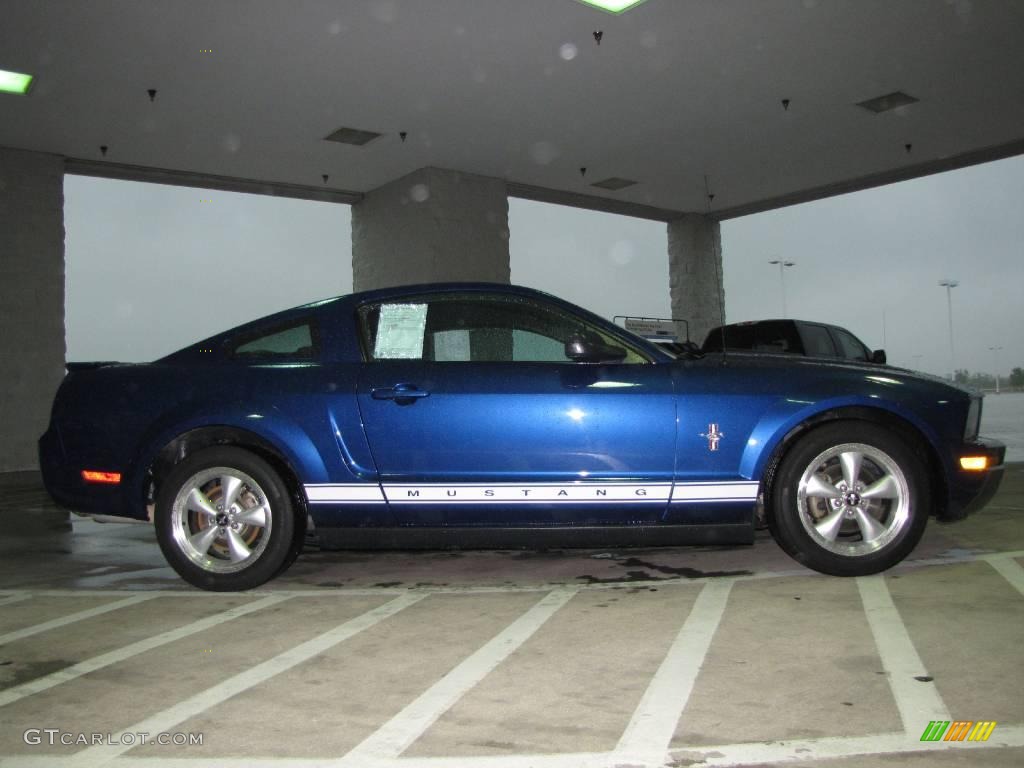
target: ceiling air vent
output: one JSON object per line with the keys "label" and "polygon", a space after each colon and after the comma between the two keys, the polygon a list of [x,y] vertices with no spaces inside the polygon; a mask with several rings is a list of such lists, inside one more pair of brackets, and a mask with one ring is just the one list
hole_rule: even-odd
{"label": "ceiling air vent", "polygon": [[325,137],[325,140],[339,143],[357,146],[363,146],[380,137],[381,133],[356,129],[347,127],[342,127]]}
{"label": "ceiling air vent", "polygon": [[637,184],[638,182],[617,177],[610,177],[592,184],[591,186],[612,191],[617,191]]}
{"label": "ceiling air vent", "polygon": [[901,91],[897,91],[860,102],[856,105],[874,113],[880,113],[918,102],[918,99],[907,94]]}

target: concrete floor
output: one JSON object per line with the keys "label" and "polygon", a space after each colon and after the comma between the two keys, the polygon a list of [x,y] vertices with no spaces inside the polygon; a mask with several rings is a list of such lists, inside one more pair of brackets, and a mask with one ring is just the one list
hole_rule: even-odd
{"label": "concrete floor", "polygon": [[[911,560],[883,576],[852,580],[820,576],[797,566],[764,533],[753,547],[535,552],[397,553],[306,552],[284,577],[251,594],[217,595],[191,589],[164,565],[148,524],[102,524],[57,513],[31,474],[0,476],[0,766],[223,766],[399,768],[527,768],[771,765],[790,762],[838,767],[1024,765],[1024,704],[1021,641],[1024,630],[1024,465],[1011,465],[999,495],[983,513],[955,526],[932,524]],[[919,741],[930,720],[996,720],[991,738],[985,743]],[[202,745],[152,744],[161,732],[175,742],[201,734]]]}

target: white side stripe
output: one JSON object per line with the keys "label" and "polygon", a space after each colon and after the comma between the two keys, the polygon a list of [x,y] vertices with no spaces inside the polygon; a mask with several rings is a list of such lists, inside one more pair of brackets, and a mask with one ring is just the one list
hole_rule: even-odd
{"label": "white side stripe", "polygon": [[520,484],[512,483],[430,483],[410,484],[400,483],[380,485],[373,483],[351,484],[312,484],[304,486],[310,502],[316,504],[332,503],[337,504],[371,503],[434,504],[475,503],[479,504],[634,503],[661,503],[754,502],[760,486],[756,481],[726,481],[722,482],[667,483],[589,482]]}
{"label": "white side stripe", "polygon": [[459,501],[494,503],[527,502],[541,503],[554,502],[587,502],[596,501],[663,502],[668,500],[671,489],[669,485],[641,485],[617,483],[550,485],[501,485],[487,486],[454,484],[450,485],[384,485],[384,491],[388,500],[395,503],[424,502],[438,502],[445,503]]}
{"label": "white side stripe", "polygon": [[327,484],[305,485],[305,489],[310,503],[383,503],[385,499],[379,485],[375,483],[364,483],[362,484],[347,484],[331,485]]}
{"label": "white side stripe", "polygon": [[705,483],[679,483],[674,485],[671,499],[672,503],[689,502],[716,501],[755,501],[758,494],[759,482],[737,482]]}

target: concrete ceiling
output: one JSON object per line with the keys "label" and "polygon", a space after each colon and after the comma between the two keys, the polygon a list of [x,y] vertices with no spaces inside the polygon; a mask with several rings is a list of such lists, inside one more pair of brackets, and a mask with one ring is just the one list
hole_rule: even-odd
{"label": "concrete ceiling", "polygon": [[[512,194],[660,218],[706,208],[705,175],[709,175],[715,214],[728,216],[1024,152],[1024,2],[1006,0],[651,0],[618,17],[570,0],[218,0],[0,0],[0,68],[31,73],[37,77],[29,96],[0,95],[0,145],[66,155],[70,171],[146,177],[137,167],[174,171],[164,178],[245,188],[244,180],[274,183],[287,194],[348,200],[422,166],[443,167],[507,179]],[[897,90],[920,99],[912,105],[875,115],[855,104]],[[383,136],[360,148],[323,141],[341,126],[380,132]],[[611,176],[639,183],[615,193],[590,186]]]}

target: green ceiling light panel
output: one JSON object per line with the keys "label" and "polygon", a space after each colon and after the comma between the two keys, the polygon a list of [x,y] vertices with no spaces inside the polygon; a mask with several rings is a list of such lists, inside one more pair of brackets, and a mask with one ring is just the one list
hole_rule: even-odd
{"label": "green ceiling light panel", "polygon": [[644,0],[578,0],[583,3],[613,14],[621,14],[646,1]]}
{"label": "green ceiling light panel", "polygon": [[0,92],[19,94],[23,94],[27,93],[34,77],[31,75],[8,71],[0,70]]}

